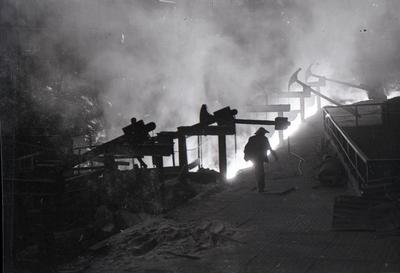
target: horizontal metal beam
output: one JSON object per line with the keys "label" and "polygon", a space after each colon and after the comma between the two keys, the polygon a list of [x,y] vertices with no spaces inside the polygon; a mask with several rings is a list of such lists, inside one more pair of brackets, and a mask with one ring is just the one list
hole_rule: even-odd
{"label": "horizontal metal beam", "polygon": [[157,134],[158,137],[163,137],[178,138],[178,132],[176,131],[162,131],[158,133]]}
{"label": "horizontal metal beam", "polygon": [[235,119],[235,123],[238,124],[247,124],[264,125],[275,125],[275,121],[267,120],[261,120],[243,119]]}
{"label": "horizontal metal beam", "polygon": [[168,156],[173,154],[173,145],[165,144],[142,144],[138,145],[133,145],[129,147],[123,146],[118,146],[111,152],[120,155],[129,155],[133,157],[138,156]]}
{"label": "horizontal metal beam", "polygon": [[211,135],[234,135],[236,131],[234,126],[204,126],[206,127],[198,126],[180,126],[182,127],[178,127],[178,133],[187,136],[192,136]]}

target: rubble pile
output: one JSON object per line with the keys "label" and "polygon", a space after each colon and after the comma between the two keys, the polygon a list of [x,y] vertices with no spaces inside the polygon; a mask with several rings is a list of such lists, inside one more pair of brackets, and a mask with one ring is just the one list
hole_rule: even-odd
{"label": "rubble pile", "polygon": [[98,243],[90,248],[95,253],[101,250],[106,250],[113,255],[118,255],[118,253],[129,253],[130,258],[148,259],[170,259],[175,257],[179,257],[191,259],[200,259],[203,251],[222,245],[227,242],[234,242],[242,244],[244,243],[234,238],[240,235],[240,231],[220,221],[205,221],[193,223],[180,223],[170,219],[155,217],[157,218],[150,218],[139,224],[122,231],[118,234]]}
{"label": "rubble pile", "polygon": [[173,259],[181,259],[198,260],[203,258],[211,249],[219,247],[229,247],[229,243],[238,244],[245,244],[241,239],[244,235],[243,231],[226,223],[216,220],[205,220],[197,222],[181,222],[157,216],[148,216],[142,222],[113,235],[106,239],[98,242],[90,247],[86,253],[70,262],[57,266],[58,272],[82,272],[87,269],[90,272],[97,272],[104,269],[92,265],[97,264],[96,259],[100,264],[107,263],[111,263],[114,267],[121,263],[130,268],[134,268],[134,272],[138,272],[142,269],[157,263],[167,262]]}

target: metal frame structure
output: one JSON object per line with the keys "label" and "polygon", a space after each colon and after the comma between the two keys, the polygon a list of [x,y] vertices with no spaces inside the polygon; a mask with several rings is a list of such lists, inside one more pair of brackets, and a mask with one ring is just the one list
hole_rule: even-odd
{"label": "metal frame structure", "polygon": [[[289,104],[269,104],[265,105],[255,105],[247,107],[247,111],[255,113],[267,113],[265,114],[272,113],[277,113],[278,118],[279,117],[284,117],[284,112],[290,112],[291,110],[291,105]],[[283,132],[284,131],[280,130],[278,131],[279,135],[279,140],[282,144],[284,139],[283,136]]]}
{"label": "metal frame structure", "polygon": [[[348,135],[335,120],[333,116],[329,112],[330,109],[335,108],[355,107],[358,114],[360,112],[359,108],[367,106],[381,105],[377,103],[371,104],[341,106],[337,107],[333,106],[328,106],[323,108],[323,113],[324,129],[327,136],[331,139],[341,158],[350,171],[352,175],[358,183],[359,194],[367,196],[381,197],[400,194],[400,158],[369,158]],[[356,126],[358,126],[358,122],[356,122]]]}

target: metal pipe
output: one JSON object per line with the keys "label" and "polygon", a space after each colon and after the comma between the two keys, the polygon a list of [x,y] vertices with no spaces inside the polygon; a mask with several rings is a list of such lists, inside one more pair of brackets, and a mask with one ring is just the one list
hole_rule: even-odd
{"label": "metal pipe", "polygon": [[330,98],[315,90],[309,86],[304,84],[304,83],[300,81],[296,81],[300,84],[305,88],[306,88],[311,92],[317,95],[334,104],[337,106],[343,106],[343,105],[336,101]]}
{"label": "metal pipe", "polygon": [[373,88],[371,88],[363,84],[359,84],[359,85],[351,83],[345,82],[346,81],[337,80],[330,78],[325,78],[327,77],[312,74],[312,76],[316,76],[315,77],[324,79],[324,80],[333,82],[344,85],[355,88],[365,90],[365,91],[369,91]]}
{"label": "metal pipe", "polygon": [[234,120],[235,124],[246,124],[263,125],[275,125],[275,121],[267,120],[261,120],[243,119],[236,119]]}
{"label": "metal pipe", "polygon": [[[309,85],[303,82],[298,79],[298,74],[301,69],[300,67],[296,72],[295,71],[291,77],[290,77],[288,85],[288,90],[289,90],[291,85],[296,82],[302,86],[304,92],[307,90],[317,95],[334,104],[337,106],[342,106],[341,104],[334,100],[322,94],[314,89]],[[346,110],[350,113],[354,115],[355,115],[351,109],[350,110]]]}
{"label": "metal pipe", "polygon": [[344,81],[338,80],[332,78],[328,78],[324,76],[312,73],[311,68],[314,65],[312,64],[307,68],[306,73],[306,79],[308,79],[311,75],[319,80],[326,81],[328,81],[344,85],[355,88],[360,89],[367,91],[371,91],[373,88],[364,84],[355,84]]}

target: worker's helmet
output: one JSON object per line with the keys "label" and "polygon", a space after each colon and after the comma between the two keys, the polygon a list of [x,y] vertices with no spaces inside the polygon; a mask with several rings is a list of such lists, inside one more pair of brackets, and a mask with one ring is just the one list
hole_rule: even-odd
{"label": "worker's helmet", "polygon": [[255,135],[266,135],[264,134],[269,133],[269,131],[262,127],[260,127],[255,133]]}

